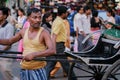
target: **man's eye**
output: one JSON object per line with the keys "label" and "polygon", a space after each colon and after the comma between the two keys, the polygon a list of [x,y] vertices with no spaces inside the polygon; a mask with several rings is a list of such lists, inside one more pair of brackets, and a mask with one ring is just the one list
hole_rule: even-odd
{"label": "man's eye", "polygon": [[42,17],[33,17],[31,18],[38,19],[36,18],[40,19]]}
{"label": "man's eye", "polygon": [[36,19],[38,17],[33,17]]}

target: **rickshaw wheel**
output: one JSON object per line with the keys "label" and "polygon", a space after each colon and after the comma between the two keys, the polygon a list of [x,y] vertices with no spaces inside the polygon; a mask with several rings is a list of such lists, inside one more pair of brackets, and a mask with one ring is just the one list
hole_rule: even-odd
{"label": "rickshaw wheel", "polygon": [[[76,78],[76,80],[101,80],[103,75],[107,69],[109,67],[107,66],[101,66],[93,65],[89,65],[82,63],[72,63],[70,69],[69,68],[68,80],[73,80],[71,79]],[[74,71],[75,75],[73,77],[72,74]]]}
{"label": "rickshaw wheel", "polygon": [[120,80],[120,59],[118,60],[107,70],[103,76],[102,80]]}

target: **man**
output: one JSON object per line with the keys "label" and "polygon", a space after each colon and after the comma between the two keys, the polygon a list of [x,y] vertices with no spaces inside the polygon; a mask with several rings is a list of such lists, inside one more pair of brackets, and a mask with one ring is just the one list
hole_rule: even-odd
{"label": "man", "polygon": [[78,40],[79,29],[78,29],[81,25],[82,27],[82,20],[81,22],[82,17],[84,14],[83,7],[81,6],[77,6],[76,10],[77,12],[74,17],[73,24],[74,22],[74,29],[76,33],[76,37],[74,41],[74,51],[77,52],[78,52],[78,43],[77,38]]}
{"label": "man", "polygon": [[7,21],[13,25],[15,28],[15,24],[17,23],[17,21],[12,15],[11,17],[11,13],[10,15],[11,11],[8,7],[8,14],[9,14],[7,18]]}
{"label": "man", "polygon": [[[0,39],[6,39],[11,38],[14,34],[14,27],[6,20],[9,14],[8,13],[8,8],[6,7],[0,7]],[[14,76],[12,73],[11,68],[12,70],[11,66],[13,61],[9,59],[6,59],[0,58],[0,71],[4,79],[5,80],[19,80],[15,77]],[[0,50],[5,50],[10,51],[14,49],[15,49],[13,45],[9,46],[11,45],[0,45]]]}
{"label": "man", "polygon": [[89,34],[91,33],[91,26],[90,22],[91,16],[91,11],[90,7],[86,6],[84,8],[84,12],[85,12],[83,16],[79,19],[79,26],[77,27],[78,29],[78,51],[83,51],[89,47],[92,46],[92,40],[90,39],[87,40],[85,44],[82,44],[83,39]]}
{"label": "man", "polygon": [[20,74],[20,76],[21,80],[47,80],[46,73],[45,69],[44,68],[46,64],[46,62],[44,61],[37,61],[33,60],[34,58],[39,57],[43,57],[51,55],[55,53],[55,50],[53,46],[52,45],[52,41],[49,34],[46,30],[41,27],[40,28],[41,18],[41,14],[40,10],[36,8],[31,8],[33,9],[29,9],[27,13],[28,13],[28,19],[30,23],[30,27],[29,28],[25,28],[21,30],[13,37],[9,39],[0,39],[0,44],[9,45],[10,45],[18,41],[23,38],[23,59],[20,64],[21,64],[21,69],[22,67]]}
{"label": "man", "polygon": [[[58,15],[54,21],[53,20],[52,31],[52,40],[54,44],[54,46],[56,49],[56,54],[64,54],[65,47],[64,43],[66,42],[67,37],[67,33],[66,28],[64,23],[64,19],[66,19],[68,14],[67,12],[67,8],[64,6],[59,6],[58,9]],[[57,61],[51,62],[49,61],[47,64],[46,69],[48,78],[49,80],[50,73],[54,67],[56,65]],[[66,74],[68,75],[69,68],[70,66],[69,62],[65,61],[60,61],[61,65],[63,68]],[[51,58],[60,59],[67,59],[67,57],[63,56],[56,56],[58,57],[53,57]],[[73,78],[72,80],[74,80]]]}
{"label": "man", "polygon": [[78,34],[79,32],[78,27],[82,25],[82,24],[81,20],[84,13],[83,8],[82,6],[78,6],[76,10],[77,12],[74,17],[74,21],[73,19],[74,25],[74,29],[76,32],[76,36],[78,39]]}

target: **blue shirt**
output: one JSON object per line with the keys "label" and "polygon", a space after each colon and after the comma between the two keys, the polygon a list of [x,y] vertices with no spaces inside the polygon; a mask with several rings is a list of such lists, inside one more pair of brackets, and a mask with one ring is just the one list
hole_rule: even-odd
{"label": "blue shirt", "polygon": [[116,24],[120,24],[120,16],[119,15],[115,15],[115,20]]}

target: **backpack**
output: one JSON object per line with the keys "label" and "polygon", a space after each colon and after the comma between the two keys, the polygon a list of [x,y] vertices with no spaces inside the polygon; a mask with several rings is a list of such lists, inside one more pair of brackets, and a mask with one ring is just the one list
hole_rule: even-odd
{"label": "backpack", "polygon": [[75,35],[74,25],[73,21],[74,17],[77,12],[75,11],[71,13],[70,13],[67,18],[70,25],[70,35],[73,36]]}

